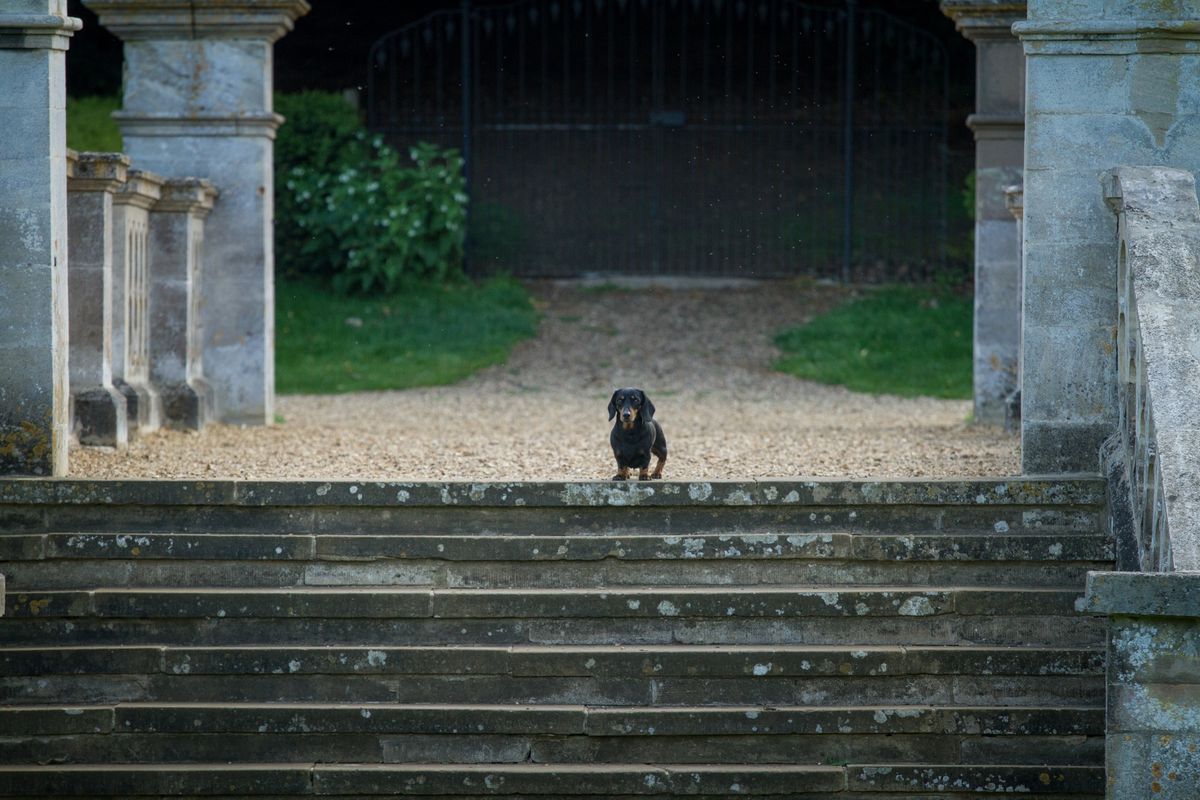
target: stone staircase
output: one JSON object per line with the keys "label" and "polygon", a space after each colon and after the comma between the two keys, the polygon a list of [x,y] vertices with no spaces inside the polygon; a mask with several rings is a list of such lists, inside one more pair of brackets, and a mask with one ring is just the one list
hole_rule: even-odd
{"label": "stone staircase", "polygon": [[1111,568],[1112,545],[1103,532],[1103,483],[1085,478],[1050,480],[596,484],[463,484],[0,481],[0,569],[7,577],[6,615],[0,618],[0,796],[9,797],[628,797],[945,798],[1014,793],[1094,800],[1104,795],[1104,620],[1076,613],[1087,570]]}

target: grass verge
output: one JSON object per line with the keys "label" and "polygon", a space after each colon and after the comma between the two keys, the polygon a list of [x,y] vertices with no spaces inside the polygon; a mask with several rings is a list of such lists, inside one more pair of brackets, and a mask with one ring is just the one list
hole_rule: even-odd
{"label": "grass verge", "polygon": [[110,115],[120,107],[119,98],[104,96],[91,96],[79,98],[67,98],[67,143],[69,147],[78,151],[111,152],[122,152],[122,139],[116,123]]}
{"label": "grass verge", "polygon": [[805,325],[781,332],[774,341],[785,353],[774,365],[777,370],[821,383],[842,385],[859,392],[968,400],[972,395],[972,299],[952,293],[908,286],[886,286],[852,300]]}
{"label": "grass verge", "polygon": [[369,298],[340,296],[317,280],[279,280],[276,289],[276,384],[278,392],[325,394],[449,384],[461,380],[479,369],[505,361],[515,343],[535,335],[539,317],[525,288],[513,279],[492,279],[483,283],[414,288],[394,295]]}

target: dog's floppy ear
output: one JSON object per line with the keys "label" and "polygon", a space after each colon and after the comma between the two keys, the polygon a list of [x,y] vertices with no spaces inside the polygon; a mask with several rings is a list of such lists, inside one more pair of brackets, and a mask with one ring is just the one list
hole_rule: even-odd
{"label": "dog's floppy ear", "polygon": [[608,418],[610,422],[615,418],[617,411],[616,403],[620,390],[614,392],[608,406]]}
{"label": "dog's floppy ear", "polygon": [[643,402],[642,415],[647,420],[653,419],[655,411],[655,407],[653,403],[642,390],[641,397]]}

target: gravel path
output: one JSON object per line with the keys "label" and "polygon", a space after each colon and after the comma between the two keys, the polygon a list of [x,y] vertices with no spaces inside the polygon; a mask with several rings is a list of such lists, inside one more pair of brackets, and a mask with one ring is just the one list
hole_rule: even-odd
{"label": "gravel path", "polygon": [[605,406],[614,387],[642,386],[655,402],[672,450],[665,472],[668,479],[699,478],[921,476],[996,476],[1020,474],[1017,437],[966,425],[970,402],[871,396],[802,381],[769,370],[776,353],[770,338],[775,331],[805,320],[836,303],[842,293],[838,288],[795,284],[751,284],[728,288],[600,291],[540,282],[532,287],[545,316],[539,337],[518,347],[509,362],[450,387],[330,396],[284,396],[276,406],[285,423],[267,428],[210,427],[201,435],[167,431],[140,439],[122,453],[76,446],[71,455],[72,476],[103,478],[350,478],[399,480],[606,479],[613,473]]}

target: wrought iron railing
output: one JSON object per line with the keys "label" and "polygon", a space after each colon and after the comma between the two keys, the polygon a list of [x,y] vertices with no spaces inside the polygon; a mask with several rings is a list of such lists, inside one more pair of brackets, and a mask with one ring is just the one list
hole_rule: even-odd
{"label": "wrought iron railing", "polygon": [[839,277],[845,280],[880,281],[934,276],[945,264],[947,242],[949,57],[940,39],[878,8],[858,8],[856,0],[521,0],[502,4],[464,1],[459,9],[445,9],[382,36],[369,50],[368,113],[369,125],[403,150],[421,139],[464,150],[470,199],[469,253],[473,271],[565,277],[592,272]]}
{"label": "wrought iron railing", "polygon": [[1105,196],[1120,220],[1117,268],[1118,324],[1116,335],[1118,394],[1118,432],[1105,448],[1119,485],[1113,493],[1115,531],[1119,541],[1136,559],[1125,567],[1149,572],[1200,571],[1200,414],[1200,292],[1200,217],[1193,174],[1180,169],[1121,167],[1108,174]]}

